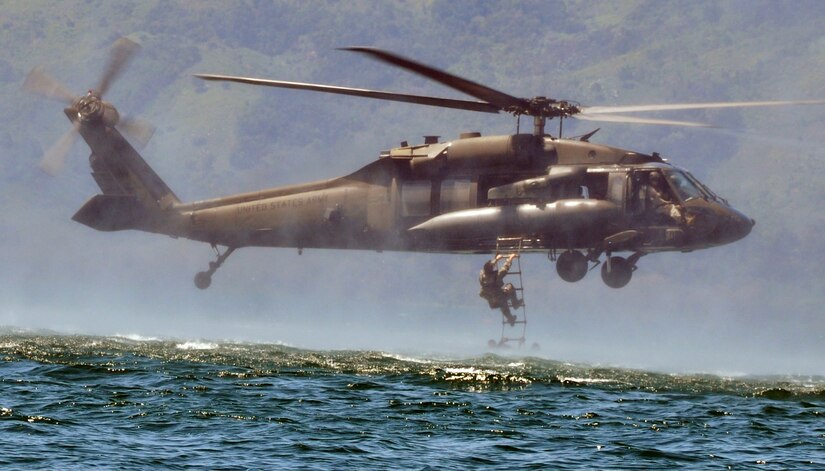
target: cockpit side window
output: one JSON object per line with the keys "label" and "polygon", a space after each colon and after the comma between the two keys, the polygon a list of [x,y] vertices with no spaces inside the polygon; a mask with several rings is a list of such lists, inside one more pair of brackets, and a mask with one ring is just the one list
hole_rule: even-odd
{"label": "cockpit side window", "polygon": [[630,214],[637,215],[654,212],[659,207],[665,204],[674,204],[678,202],[674,196],[672,190],[659,170],[645,170],[634,171],[632,175],[632,183],[628,207]]}
{"label": "cockpit side window", "polygon": [[707,196],[683,173],[679,171],[667,171],[665,174],[671,186],[676,192],[682,201],[687,201],[696,198],[704,198]]}
{"label": "cockpit side window", "polygon": [[638,169],[631,172],[631,186],[628,194],[627,213],[631,219],[631,224],[636,224],[642,227],[663,226],[680,226],[684,221],[684,214],[682,204],[677,197],[678,193],[667,175],[668,170],[654,169]]}

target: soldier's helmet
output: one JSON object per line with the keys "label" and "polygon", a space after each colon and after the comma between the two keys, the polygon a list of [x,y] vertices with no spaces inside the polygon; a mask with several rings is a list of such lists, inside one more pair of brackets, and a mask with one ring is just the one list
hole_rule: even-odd
{"label": "soldier's helmet", "polygon": [[492,261],[488,261],[483,265],[483,270],[487,273],[491,273],[495,272],[495,263]]}

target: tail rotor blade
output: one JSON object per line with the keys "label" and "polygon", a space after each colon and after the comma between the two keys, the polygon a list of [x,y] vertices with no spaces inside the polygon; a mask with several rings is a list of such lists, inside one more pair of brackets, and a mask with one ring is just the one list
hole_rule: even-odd
{"label": "tail rotor blade", "polygon": [[47,150],[38,166],[46,173],[54,177],[61,172],[65,165],[66,157],[73,146],[79,134],[78,129],[79,123],[75,122],[74,126],[66,133],[53,145]]}
{"label": "tail rotor blade", "polygon": [[124,37],[120,37],[114,44],[110,53],[108,62],[96,91],[100,96],[104,95],[114,81],[126,67],[133,56],[141,48],[138,44]]}
{"label": "tail rotor blade", "polygon": [[47,74],[42,67],[36,67],[30,71],[25,80],[23,85],[23,89],[28,92],[54,100],[69,104],[73,102],[76,96],[57,80]]}
{"label": "tail rotor blade", "polygon": [[121,118],[117,126],[119,130],[126,134],[137,147],[142,148],[148,144],[156,129],[151,123],[137,118],[125,117],[127,118]]}

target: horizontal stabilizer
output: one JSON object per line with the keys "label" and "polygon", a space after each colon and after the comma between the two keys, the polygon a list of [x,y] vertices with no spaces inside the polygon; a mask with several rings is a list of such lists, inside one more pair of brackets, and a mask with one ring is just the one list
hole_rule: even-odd
{"label": "horizontal stabilizer", "polygon": [[141,205],[137,197],[126,195],[104,195],[98,194],[88,200],[72,218],[75,221],[101,231],[114,231],[139,228],[148,219],[149,213],[145,207]]}

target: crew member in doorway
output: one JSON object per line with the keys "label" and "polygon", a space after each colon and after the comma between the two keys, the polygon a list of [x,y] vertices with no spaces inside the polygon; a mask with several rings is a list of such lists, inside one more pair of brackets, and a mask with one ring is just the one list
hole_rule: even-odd
{"label": "crew member in doorway", "polygon": [[479,281],[481,288],[479,295],[488,301],[490,309],[500,309],[503,315],[511,326],[515,325],[517,317],[510,312],[510,306],[517,309],[523,305],[523,300],[518,299],[515,287],[510,283],[504,284],[504,278],[507,274],[512,264],[513,259],[519,256],[514,253],[507,257],[501,268],[497,267],[499,261],[506,257],[499,253],[493,259],[486,262],[479,274]]}

